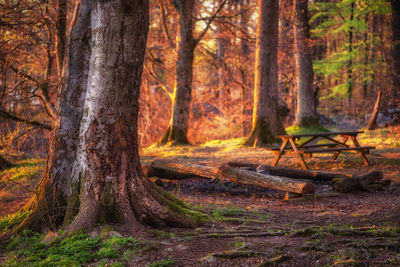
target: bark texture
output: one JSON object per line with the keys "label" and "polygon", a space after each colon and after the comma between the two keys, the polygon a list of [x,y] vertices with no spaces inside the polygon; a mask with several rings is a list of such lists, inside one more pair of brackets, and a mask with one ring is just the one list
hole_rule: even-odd
{"label": "bark texture", "polygon": [[207,216],[190,210],[181,202],[154,186],[142,172],[138,150],[137,124],[139,105],[139,93],[148,26],[148,3],[143,1],[113,0],[96,2],[92,10],[91,23],[92,45],[88,79],[88,85],[80,131],[77,161],[81,163],[80,167],[81,187],[79,212],[68,227],[67,232],[79,230],[83,228],[92,228],[99,221],[130,224],[139,228],[140,223],[161,227],[168,225],[175,226],[194,226],[208,219]]}
{"label": "bark texture", "polygon": [[44,175],[36,194],[25,208],[32,211],[22,224],[36,230],[45,225],[50,225],[54,228],[58,224],[63,221],[67,203],[72,191],[72,170],[74,165],[77,146],[76,141],[78,137],[87,81],[87,75],[90,53],[90,5],[89,0],[83,0],[77,3],[74,14],[73,23],[71,30],[66,62],[63,72],[62,85],[60,86],[59,99],[57,105],[58,113],[57,120],[54,121],[52,137]]}
{"label": "bark texture", "polygon": [[392,55],[393,59],[393,96],[394,104],[400,104],[400,0],[391,0],[392,8],[392,20],[393,42]]}
{"label": "bark texture", "polygon": [[179,14],[179,28],[178,55],[176,66],[176,82],[173,94],[173,108],[170,123],[164,135],[160,141],[161,144],[184,145],[189,143],[187,136],[191,101],[191,97],[193,73],[193,68],[194,50],[196,45],[196,41],[193,37],[193,20],[194,0],[176,0],[172,2]]}
{"label": "bark texture", "polygon": [[297,75],[296,79],[297,85],[297,98],[296,123],[297,125],[304,126],[317,123],[316,104],[313,86],[313,67],[310,40],[308,9],[308,0],[295,0],[294,4],[295,24],[294,22],[295,36],[295,49],[296,69]]}
{"label": "bark texture", "polygon": [[278,114],[278,81],[277,64],[278,42],[279,3],[279,1],[267,0],[258,0],[258,20],[257,29],[256,52],[254,95],[253,122],[250,137],[245,141],[244,145],[249,146],[265,146],[270,144],[276,142],[275,135],[285,134],[284,128]]}

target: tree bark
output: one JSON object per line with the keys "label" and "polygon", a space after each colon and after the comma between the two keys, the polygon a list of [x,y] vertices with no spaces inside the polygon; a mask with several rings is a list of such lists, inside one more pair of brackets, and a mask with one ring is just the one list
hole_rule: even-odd
{"label": "tree bark", "polygon": [[57,0],[57,8],[56,29],[57,33],[56,34],[56,44],[57,62],[59,74],[61,77],[61,72],[63,64],[64,57],[66,45],[67,21],[67,0]]}
{"label": "tree bark", "polygon": [[258,0],[258,20],[257,29],[256,52],[254,100],[253,117],[252,130],[249,137],[244,144],[246,146],[266,146],[277,141],[274,136],[286,133],[278,114],[278,89],[277,64],[278,42],[279,1],[267,0]]}
{"label": "tree bark", "polygon": [[[44,225],[49,225],[54,228],[64,220],[67,203],[70,196],[73,190],[72,185],[72,180],[79,180],[80,177],[73,179],[72,172],[74,165],[77,146],[76,141],[78,138],[80,123],[87,83],[87,78],[90,54],[90,11],[91,7],[88,0],[77,1],[69,41],[67,48],[68,61],[64,70],[57,105],[59,112],[57,118],[54,122],[51,142],[44,175],[38,188],[37,194],[32,198],[26,209],[32,211],[21,225],[37,230]],[[74,190],[79,190],[79,187],[75,187]]]}
{"label": "tree bark", "polygon": [[137,124],[139,105],[139,93],[148,27],[148,1],[113,0],[104,2],[100,1],[95,3],[91,20],[93,45],[88,77],[88,85],[80,131],[79,144],[76,158],[80,163],[81,188],[79,212],[67,228],[67,232],[90,228],[100,221],[129,224],[134,227],[140,227],[140,223],[160,227],[168,226],[186,227],[199,225],[210,218],[205,215],[192,211],[184,204],[165,192],[154,186],[142,172],[138,150]]}
{"label": "tree bark", "polygon": [[394,105],[398,105],[400,102],[400,0],[391,0],[392,8],[392,23],[393,45],[392,49],[393,65],[393,73],[392,77],[393,83],[393,97]]}
{"label": "tree bark", "polygon": [[378,94],[377,98],[374,105],[372,113],[366,128],[368,130],[374,130],[377,126],[377,120],[379,112],[379,109],[381,101],[381,91],[379,91]]}
{"label": "tree bark", "polygon": [[[349,34],[348,39],[349,45],[348,50],[349,54],[349,58],[350,58],[347,65],[347,76],[348,90],[347,94],[348,98],[348,104],[351,105],[352,98],[353,92],[353,62],[352,55],[351,55],[353,51],[353,26],[349,26]],[[351,4],[350,9],[350,22],[351,24],[354,19],[354,13],[355,3],[354,0]]]}
{"label": "tree bark", "polygon": [[190,144],[187,138],[187,134],[190,110],[193,73],[193,67],[194,51],[196,44],[195,40],[193,37],[193,20],[194,0],[175,0],[173,3],[179,14],[179,29],[178,56],[176,66],[176,82],[173,95],[173,108],[170,123],[164,135],[160,141],[161,144],[184,145]]}
{"label": "tree bark", "polygon": [[294,22],[295,36],[295,57],[297,77],[296,76],[297,84],[297,97],[296,124],[302,126],[306,126],[317,123],[316,106],[315,108],[316,101],[313,86],[313,72],[312,53],[310,43],[310,39],[308,9],[308,0],[295,0],[294,4],[295,24]]}

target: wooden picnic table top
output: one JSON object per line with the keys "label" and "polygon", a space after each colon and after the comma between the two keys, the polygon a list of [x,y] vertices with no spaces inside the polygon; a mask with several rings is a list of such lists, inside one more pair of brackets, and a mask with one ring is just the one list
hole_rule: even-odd
{"label": "wooden picnic table top", "polygon": [[363,133],[363,131],[339,131],[335,132],[325,132],[321,133],[303,134],[285,135],[280,135],[275,137],[282,138],[292,138],[311,137],[324,137],[334,135],[345,135],[356,136],[360,133]]}

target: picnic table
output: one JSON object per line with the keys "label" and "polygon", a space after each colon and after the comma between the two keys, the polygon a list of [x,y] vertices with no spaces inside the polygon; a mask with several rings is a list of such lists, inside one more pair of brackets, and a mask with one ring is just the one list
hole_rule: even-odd
{"label": "picnic table", "polygon": [[[281,157],[287,152],[293,152],[298,158],[303,169],[307,170],[308,167],[304,159],[304,155],[311,157],[315,153],[329,153],[333,152],[333,156],[330,161],[336,160],[340,153],[344,151],[359,153],[365,165],[369,167],[369,163],[366,154],[369,154],[369,150],[376,148],[371,146],[361,146],[357,140],[357,135],[364,132],[362,131],[344,131],[342,132],[334,132],[318,133],[306,134],[284,135],[276,136],[282,139],[282,144],[280,148],[273,148],[275,155],[275,160],[273,164],[274,168],[277,165]],[[353,143],[351,144],[346,143],[350,139]],[[326,142],[317,142],[323,140]],[[303,141],[300,143],[300,138]]]}

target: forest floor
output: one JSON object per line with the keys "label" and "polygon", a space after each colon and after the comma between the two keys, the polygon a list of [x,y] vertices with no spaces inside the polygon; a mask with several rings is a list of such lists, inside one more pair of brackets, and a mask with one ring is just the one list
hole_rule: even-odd
{"label": "forest floor", "polygon": [[[368,167],[364,166],[358,154],[341,154],[336,162],[329,162],[330,155],[318,155],[306,161],[311,169],[356,174],[360,174],[375,170],[383,171],[385,179],[391,179],[392,183],[383,190],[374,192],[355,192],[320,199],[298,200],[283,200],[280,192],[266,191],[248,186],[240,186],[229,183],[218,183],[205,179],[191,179],[178,182],[162,180],[161,186],[185,201],[195,209],[210,214],[214,221],[196,229],[181,229],[171,228],[160,230],[149,230],[135,237],[143,245],[138,247],[130,254],[125,251],[119,251],[123,258],[106,258],[94,260],[84,265],[96,265],[103,266],[117,264],[132,266],[312,266],[400,266],[400,128],[394,130],[381,130],[367,133],[359,139],[361,145],[373,145],[377,147],[368,157],[371,163]],[[224,162],[235,161],[270,165],[274,157],[270,151],[258,148],[244,148],[237,146],[241,140],[211,142],[202,146],[172,147],[152,147],[144,149],[141,153],[142,162],[145,163],[157,158],[166,158],[199,164],[216,165]],[[43,166],[43,161],[31,160],[21,164],[27,178],[15,178],[15,174],[2,174],[0,182],[13,181],[21,183],[11,192],[0,186],[0,216],[17,211],[28,199],[40,175],[40,170]],[[294,156],[284,156],[278,165],[283,167],[300,168],[298,161]],[[3,264],[10,258],[6,254],[3,259]]]}

